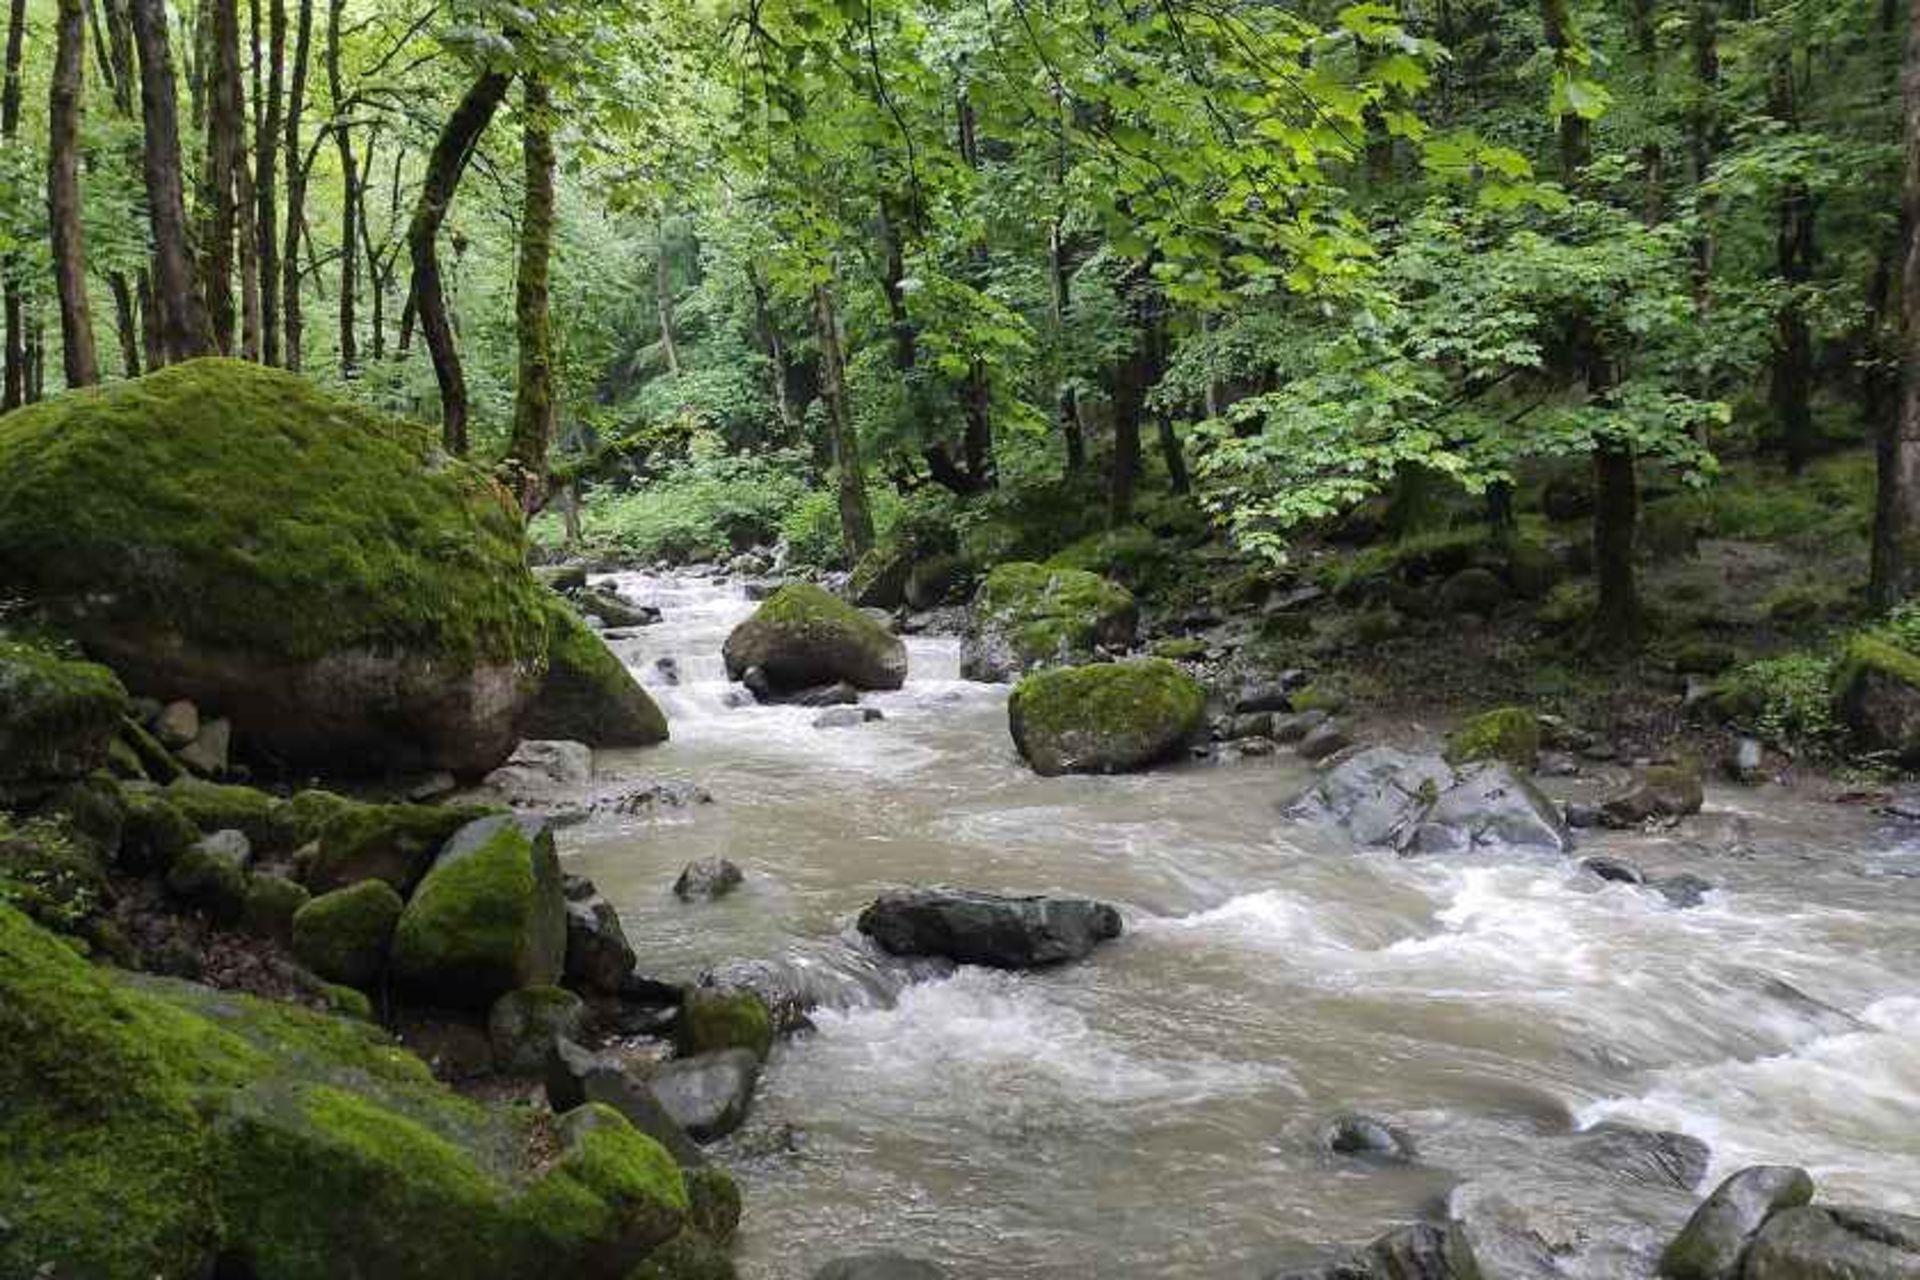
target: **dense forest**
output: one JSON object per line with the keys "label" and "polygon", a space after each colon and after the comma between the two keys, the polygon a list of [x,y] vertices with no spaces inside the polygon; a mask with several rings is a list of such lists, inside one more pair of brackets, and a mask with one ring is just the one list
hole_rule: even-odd
{"label": "dense forest", "polygon": [[1920,0],[5,0],[0,169],[0,1280],[519,1280],[1038,1280],[1063,1275],[1290,1280],[1911,1280],[1920,1275],[1920,910]]}

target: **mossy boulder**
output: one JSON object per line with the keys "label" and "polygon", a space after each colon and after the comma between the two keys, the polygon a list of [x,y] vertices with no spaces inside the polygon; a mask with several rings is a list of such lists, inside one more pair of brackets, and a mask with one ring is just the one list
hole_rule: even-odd
{"label": "mossy boulder", "polygon": [[229,830],[216,832],[194,843],[174,861],[165,878],[166,887],[175,898],[188,906],[206,911],[215,919],[227,923],[238,920],[243,915],[249,883],[250,848],[242,833]]}
{"label": "mossy boulder", "polygon": [[[321,894],[369,879],[381,879],[403,895],[412,891],[447,841],[460,829],[497,810],[471,805],[430,806],[403,804],[365,804],[337,797],[325,804],[309,797],[330,795],[308,791],[288,802],[283,814],[283,827],[292,819],[295,847],[313,841],[318,845],[305,877],[310,888]],[[292,813],[305,802],[308,818],[317,819],[310,837],[300,838],[310,827]]]}
{"label": "mossy boulder", "polygon": [[1481,760],[1499,760],[1529,772],[1537,765],[1541,741],[1539,718],[1525,707],[1501,707],[1473,716],[1461,724],[1449,738],[1445,756],[1449,763],[1458,765]]}
{"label": "mossy boulder", "polygon": [[303,905],[292,918],[291,937],[295,957],[323,980],[356,988],[370,988],[384,969],[392,937],[405,905],[393,888],[383,880],[373,879],[320,895]]}
{"label": "mossy boulder", "polygon": [[163,794],[129,791],[125,796],[126,821],[123,827],[119,861],[124,868],[137,874],[167,871],[173,863],[199,836],[199,828]]}
{"label": "mossy boulder", "polygon": [[529,1076],[542,1072],[556,1043],[562,1039],[579,1040],[587,1012],[583,1000],[572,992],[555,986],[532,986],[509,992],[498,999],[488,1012],[487,1028],[496,1070],[507,1074]]}
{"label": "mossy boulder", "polygon": [[1003,682],[1042,665],[1083,663],[1097,658],[1097,648],[1124,649],[1132,645],[1138,627],[1138,607],[1131,594],[1116,584],[1085,570],[1022,562],[997,565],[987,576],[975,596],[962,649],[962,674],[968,679]]}
{"label": "mossy boulder", "polygon": [[908,660],[903,642],[850,604],[811,584],[793,583],[779,589],[729,635],[722,650],[728,677],[739,681],[750,669],[759,668],[774,691],[782,693],[843,681],[860,689],[899,689],[906,680]]}
{"label": "mossy boulder", "polygon": [[278,823],[283,803],[276,797],[256,789],[183,777],[168,786],[160,793],[174,808],[203,833],[225,830],[241,831],[260,852],[284,848],[283,829]]}
{"label": "mossy boulder", "polygon": [[96,664],[64,659],[22,643],[0,641],[0,798],[10,791],[80,777],[106,765],[129,704],[126,691],[112,671]]}
{"label": "mossy boulder", "polygon": [[1047,561],[1049,567],[1072,569],[1091,573],[1119,583],[1131,590],[1149,592],[1178,569],[1179,559],[1173,546],[1140,525],[1129,525],[1121,528],[1093,533],[1065,547]]}
{"label": "mossy boulder", "polygon": [[245,894],[242,914],[247,929],[255,935],[285,943],[291,942],[293,922],[299,911],[310,902],[311,896],[305,887],[295,881],[279,875],[261,874],[252,877]]}
{"label": "mossy boulder", "polygon": [[1869,634],[1852,637],[1845,649],[1835,675],[1836,705],[1840,718],[1861,750],[1885,754],[1902,767],[1920,766],[1920,657],[1878,636]]}
{"label": "mossy boulder", "polygon": [[522,987],[556,985],[562,974],[567,940],[565,906],[559,866],[548,826],[532,817],[499,815],[468,824],[448,842],[407,904],[393,939],[392,968],[396,979],[416,996],[449,1007],[486,1009],[503,994]]}
{"label": "mossy boulder", "polygon": [[8,906],[0,905],[0,1032],[10,1049],[0,1060],[0,1148],[8,1153],[0,1190],[0,1275],[65,1274],[123,1280],[204,1275],[233,1270],[263,1280],[411,1280],[436,1274],[488,1280],[547,1274],[618,1280],[693,1226],[687,1187],[668,1153],[607,1108],[586,1108],[562,1118],[553,1138],[535,1132],[545,1121],[523,1108],[487,1108],[438,1086],[422,1062],[364,1024],[180,983],[126,976],[94,967]]}
{"label": "mossy boulder", "polygon": [[549,669],[547,595],[527,569],[522,519],[510,497],[480,469],[446,454],[429,430],[333,397],[293,374],[235,360],[205,359],[174,365],[146,377],[62,395],[8,416],[0,426],[0,575],[46,623],[75,636],[137,690],[191,700],[232,720],[235,740],[281,764],[369,772],[414,768],[482,773],[505,756]]}
{"label": "mossy boulder", "polygon": [[521,739],[571,740],[597,747],[641,747],[665,741],[670,733],[665,715],[632,674],[563,599],[550,596],[542,603],[546,613],[548,670],[544,682],[520,719],[516,735]]}
{"label": "mossy boulder", "polygon": [[1205,722],[1206,693],[1197,680],[1165,659],[1149,658],[1120,663],[1053,669],[1028,675],[1016,686],[1009,701],[1009,726],[1016,748],[1034,771],[1047,777],[1067,773],[1112,773],[1137,771],[1176,757],[1200,734]]}
{"label": "mossy boulder", "polygon": [[682,1058],[732,1049],[745,1049],[764,1060],[771,1050],[773,1035],[771,1014],[765,1001],[755,992],[744,990],[714,990],[697,988],[686,991],[676,1029],[676,1050]]}

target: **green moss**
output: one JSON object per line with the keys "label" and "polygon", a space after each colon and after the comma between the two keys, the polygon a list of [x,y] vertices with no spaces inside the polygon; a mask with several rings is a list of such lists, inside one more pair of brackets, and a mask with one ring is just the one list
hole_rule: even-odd
{"label": "green moss", "polygon": [[561,1038],[579,1040],[586,1007],[579,996],[558,986],[540,985],[509,991],[494,1002],[488,1013],[487,1028],[496,1070],[505,1074],[533,1076],[543,1071],[553,1045]]}
{"label": "green moss", "polygon": [[1016,745],[1032,767],[1044,776],[1067,772],[1114,772],[1140,768],[1171,757],[1198,735],[1205,722],[1206,694],[1201,685],[1177,666],[1162,659],[1150,658],[1122,663],[1051,669],[1027,676],[1015,687],[1009,702],[1009,723]]}
{"label": "green moss", "polygon": [[1153,656],[1175,661],[1192,661],[1204,657],[1207,651],[1206,642],[1196,637],[1179,637],[1161,640],[1152,646]]}
{"label": "green moss", "polygon": [[1297,690],[1290,695],[1290,704],[1295,712],[1322,711],[1330,715],[1336,714],[1345,709],[1349,700],[1344,692],[1321,683],[1314,683]]}
{"label": "green moss", "polygon": [[299,911],[309,903],[310,895],[304,886],[282,876],[264,874],[253,877],[245,894],[242,917],[249,932],[285,943],[291,940],[293,921]]}
{"label": "green moss", "polygon": [[723,1243],[731,1239],[737,1229],[743,1208],[741,1193],[735,1179],[725,1170],[713,1164],[683,1171],[690,1208],[690,1222],[710,1240]]}
{"label": "green moss", "polygon": [[788,689],[843,679],[861,688],[892,689],[904,683],[907,666],[905,647],[898,637],[847,602],[809,583],[793,583],[780,588],[726,638],[724,656],[729,677],[739,680],[750,667],[761,667],[777,687]]}
{"label": "green moss", "polygon": [[1178,558],[1172,548],[1143,527],[1131,525],[1121,528],[1092,534],[1073,543],[1050,558],[1046,563],[1052,567],[1079,570],[1112,580],[1132,590],[1150,593],[1177,567]]}
{"label": "green moss", "polygon": [[1538,717],[1529,709],[1522,707],[1502,707],[1478,714],[1463,722],[1450,738],[1445,755],[1448,761],[1457,765],[1480,760],[1500,760],[1524,770],[1530,770],[1537,764],[1541,737]]}
{"label": "green moss", "polygon": [[322,982],[319,993],[326,1001],[328,1009],[344,1017],[372,1023],[374,1017],[372,1004],[367,994],[349,986]]}
{"label": "green moss", "polygon": [[184,777],[167,786],[161,794],[204,834],[224,830],[239,830],[257,850],[265,853],[279,846],[277,816],[281,802],[267,793],[248,787],[225,785]]}
{"label": "green moss", "polygon": [[146,636],[164,632],[210,652],[228,648],[304,660],[351,648],[401,649],[459,660],[537,661],[545,648],[538,587],[525,571],[521,522],[508,497],[479,470],[445,455],[429,430],[334,398],[295,375],[236,360],[208,359],[177,364],[145,377],[56,397],[8,416],[0,426],[0,577],[98,631],[132,620]]}
{"label": "green moss", "polygon": [[[463,826],[500,810],[491,807],[462,805],[442,807],[401,804],[373,805],[332,798],[336,802],[318,823],[318,851],[305,874],[311,888],[322,893],[370,879],[381,879],[403,894],[412,891],[445,843]],[[315,813],[327,806],[309,799],[308,808]]]}
{"label": "green moss", "polygon": [[720,991],[693,989],[686,993],[676,1031],[676,1050],[683,1056],[736,1048],[749,1049],[764,1060],[772,1048],[773,1030],[769,1010],[759,995],[750,991]]}
{"label": "green moss", "polygon": [[388,949],[404,905],[398,894],[383,880],[371,879],[313,898],[292,917],[291,937],[294,954],[300,962],[326,981],[359,988],[372,986],[384,967]]}
{"label": "green moss", "polygon": [[1843,649],[1836,675],[1836,684],[1841,687],[1849,686],[1860,671],[1867,670],[1889,676],[1909,686],[1920,689],[1920,656],[1871,633],[1854,636]]}
{"label": "green moss", "polygon": [[[127,693],[116,676],[104,666],[69,660],[19,642],[0,641],[0,782],[80,776],[105,764],[128,705]],[[0,424],[0,458],[5,456],[5,424]],[[0,567],[0,582],[9,580],[4,567]]]}
{"label": "green moss", "polygon": [[485,1007],[509,990],[557,982],[564,959],[565,920],[551,835],[543,825],[500,816],[470,825],[444,850],[407,905],[394,934],[392,960],[395,977],[422,995],[452,1006]]}
{"label": "green moss", "polygon": [[1139,611],[1132,595],[1120,586],[1088,571],[1024,562],[996,565],[983,582],[974,601],[973,626],[991,644],[1007,644],[1014,666],[1021,671],[1044,663],[1088,661],[1098,646],[1122,648],[1132,643]]}
{"label": "green moss", "polygon": [[525,737],[577,740],[599,747],[647,746],[669,738],[668,720],[627,668],[564,600],[551,596],[544,603],[548,627],[548,673],[541,690],[525,714],[520,729]]}
{"label": "green moss", "polygon": [[188,905],[206,910],[217,920],[231,923],[242,916],[249,885],[248,873],[238,862],[201,844],[196,844],[177,857],[166,875],[166,884],[170,893]]}
{"label": "green moss", "polygon": [[274,812],[276,846],[286,849],[296,849],[318,841],[328,822],[338,815],[359,807],[360,803],[333,792],[314,788],[295,793]]}
{"label": "green moss", "polygon": [[120,859],[122,866],[135,873],[165,872],[200,835],[199,828],[164,794],[130,791],[125,796],[126,818],[122,833]]}
{"label": "green moss", "polygon": [[120,739],[138,759],[143,771],[150,780],[163,785],[172,782],[181,776],[183,769],[165,747],[135,719],[128,717],[123,720],[120,732]]}

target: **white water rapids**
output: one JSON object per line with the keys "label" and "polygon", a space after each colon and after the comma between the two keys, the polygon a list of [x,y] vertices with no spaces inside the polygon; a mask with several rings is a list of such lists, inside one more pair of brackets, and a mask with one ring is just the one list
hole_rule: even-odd
{"label": "white water rapids", "polygon": [[[614,586],[663,610],[664,621],[615,646],[670,714],[673,742],[642,753],[602,753],[603,773],[687,779],[711,790],[716,803],[650,818],[599,817],[562,835],[569,869],[591,876],[617,906],[647,974],[683,980],[730,960],[771,959],[820,976],[816,1032],[777,1048],[747,1129],[722,1148],[747,1193],[739,1264],[749,1280],[790,1280],[847,1251],[890,1246],[948,1263],[956,1277],[1254,1277],[1428,1214],[1451,1185],[1480,1178],[1530,1206],[1570,1205],[1677,1226],[1693,1197],[1645,1197],[1555,1154],[1560,1134],[1607,1118],[1687,1132],[1712,1144],[1712,1178],[1759,1160],[1807,1165],[1825,1198],[1920,1212],[1920,839],[1856,810],[1771,799],[1768,790],[1711,789],[1707,811],[1667,836],[1589,837],[1581,851],[1626,855],[1654,872],[1695,871],[1718,886],[1703,906],[1682,912],[1650,890],[1598,882],[1566,859],[1407,859],[1353,851],[1342,835],[1279,817],[1310,774],[1291,758],[1187,766],[1137,777],[1040,779],[1021,766],[1005,733],[1004,688],[959,681],[956,641],[913,638],[907,688],[867,698],[887,719],[858,728],[813,729],[814,710],[729,705],[719,648],[751,607],[735,584],[689,576],[618,575]],[[931,883],[1090,895],[1121,906],[1128,932],[1083,963],[1032,975],[970,970],[894,990],[865,976],[853,944],[852,919],[884,887]],[[1321,1155],[1315,1136],[1328,1117],[1352,1109],[1396,1120],[1419,1142],[1421,1164],[1381,1170]],[[684,905],[669,890],[681,865],[707,854],[732,858],[747,884],[719,903]],[[678,685],[655,669],[661,656],[678,661]]]}

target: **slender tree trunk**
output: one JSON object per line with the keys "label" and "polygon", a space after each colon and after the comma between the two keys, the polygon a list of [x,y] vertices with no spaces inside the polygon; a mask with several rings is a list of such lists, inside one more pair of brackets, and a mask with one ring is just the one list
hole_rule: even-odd
{"label": "slender tree trunk", "polygon": [[124,376],[130,379],[139,377],[142,371],[141,354],[141,337],[136,300],[132,283],[126,273],[114,272],[109,275],[109,285],[114,304],[116,336],[119,344]]}
{"label": "slender tree trunk", "polygon": [[[1811,332],[1805,311],[1804,292],[1813,277],[1815,249],[1814,202],[1806,182],[1792,177],[1782,186],[1777,213],[1776,269],[1783,286],[1783,298],[1777,317],[1769,396],[1790,472],[1797,474],[1811,458],[1816,442],[1811,403],[1813,353]],[[1769,111],[1788,131],[1798,130],[1798,110],[1791,54],[1781,57],[1772,70]]]}
{"label": "slender tree trunk", "polygon": [[[16,277],[19,269],[17,255],[8,252],[0,262],[0,275],[4,275],[4,392],[0,396],[0,413],[21,406],[26,400],[27,366],[24,289]],[[6,38],[4,82],[0,87],[0,144],[10,148],[18,134],[22,99],[22,73],[27,0],[11,0]]]}
{"label": "slender tree trunk", "polygon": [[518,376],[513,427],[507,458],[507,482],[528,517],[544,505],[548,478],[548,454],[554,437],[556,414],[550,319],[549,275],[554,229],[554,154],[550,100],[545,80],[531,73],[523,78],[523,151],[525,195],[521,223],[516,295]]}
{"label": "slender tree trunk", "polygon": [[474,149],[508,90],[512,77],[506,72],[489,69],[476,78],[444,126],[430,157],[421,193],[408,229],[408,242],[413,265],[412,292],[415,306],[432,359],[441,396],[444,440],[449,451],[464,456],[468,447],[468,407],[466,386],[446,301],[437,249],[437,237]]}
{"label": "slender tree trunk", "polygon": [[[281,265],[276,186],[284,92],[283,72],[287,30],[286,0],[268,0],[265,90],[260,104],[254,142],[255,218],[259,259],[261,360],[268,365],[280,364],[281,340]],[[259,0],[252,0],[256,17],[257,22]]]}
{"label": "slender tree trunk", "polygon": [[811,295],[816,342],[820,350],[821,397],[826,413],[831,462],[834,471],[841,531],[849,562],[856,561],[874,545],[875,532],[865,490],[864,469],[846,395],[844,354],[837,313],[829,284],[815,284]]}
{"label": "slender tree trunk", "polygon": [[1902,282],[1904,321],[1901,337],[1901,404],[1897,425],[1886,437],[1880,451],[1879,499],[1873,546],[1872,597],[1877,605],[1888,608],[1920,592],[1920,0],[1909,0],[1905,47],[1903,92],[1905,139],[1903,206],[1906,249]]}
{"label": "slender tree trunk", "polygon": [[750,258],[746,263],[745,270],[754,303],[754,324],[771,368],[771,390],[784,442],[791,443],[797,437],[798,425],[789,397],[787,384],[788,370],[785,346],[773,314],[766,286]]}
{"label": "slender tree trunk", "polygon": [[[965,426],[962,445],[963,458],[971,489],[982,492],[996,484],[992,421],[992,390],[986,361],[976,358],[971,362],[964,392]],[[963,88],[958,95],[957,106],[959,144],[963,162],[976,173],[981,169],[976,116],[969,94]],[[976,287],[985,289],[990,267],[989,248],[983,233],[970,247]]]}
{"label": "slender tree trunk", "polygon": [[[1695,100],[1686,117],[1690,177],[1695,193],[1695,228],[1691,244],[1691,281],[1696,322],[1704,332],[1713,311],[1713,274],[1716,246],[1714,227],[1719,205],[1718,199],[1707,187],[1718,145],[1718,97],[1721,82],[1718,32],[1720,0],[1692,0],[1689,18],[1689,42],[1692,54]],[[1696,380],[1695,391],[1702,398],[1709,398],[1713,390],[1705,369]],[[1701,444],[1708,443],[1709,426],[1703,421],[1699,429]]]}
{"label": "slender tree trunk", "polygon": [[670,376],[677,378],[682,374],[682,368],[675,333],[675,324],[665,219],[663,215],[657,228],[654,260],[656,314],[663,360]]}
{"label": "slender tree trunk", "polygon": [[243,156],[242,125],[243,113],[239,63],[237,0],[210,0],[202,21],[209,29],[211,71],[208,79],[206,121],[206,189],[207,197],[206,240],[202,247],[202,279],[215,346],[222,353],[233,351],[236,313],[233,291],[234,253],[237,224],[237,186],[236,159]]}
{"label": "slender tree trunk", "polygon": [[305,220],[305,196],[308,176],[302,149],[301,126],[305,109],[312,26],[312,0],[298,0],[293,54],[286,108],[283,158],[286,170],[286,206],[281,258],[281,305],[284,329],[284,366],[298,372],[302,366],[303,321],[301,298],[300,244]]}
{"label": "slender tree trunk", "polygon": [[359,362],[356,313],[359,239],[356,221],[361,208],[360,183],[350,124],[346,117],[347,94],[341,70],[341,39],[345,0],[330,0],[325,58],[328,83],[335,114],[332,131],[341,172],[341,249],[338,305],[340,366],[342,377],[349,380],[357,376]]}
{"label": "slender tree trunk", "polygon": [[81,215],[79,143],[83,96],[86,20],[82,0],[58,0],[55,62],[50,87],[48,134],[49,163],[47,185],[52,254],[61,325],[65,380],[68,388],[90,386],[100,381],[88,294],[85,238]]}
{"label": "slender tree trunk", "polygon": [[163,349],[169,362],[205,355],[212,351],[212,331],[204,301],[197,287],[188,246],[177,101],[164,0],[131,0],[134,38],[139,55],[144,136],[143,169],[154,248],[154,289]]}

